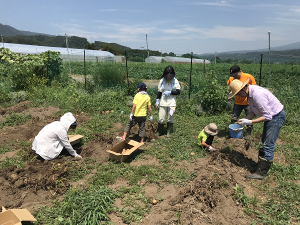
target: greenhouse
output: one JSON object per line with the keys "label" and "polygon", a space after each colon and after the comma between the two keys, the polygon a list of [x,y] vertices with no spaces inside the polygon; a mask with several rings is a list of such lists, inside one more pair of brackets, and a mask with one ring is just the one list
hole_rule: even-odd
{"label": "greenhouse", "polygon": [[92,50],[76,49],[72,48],[52,47],[47,46],[27,45],[21,44],[5,43],[1,43],[0,47],[2,47],[10,49],[10,51],[17,53],[26,54],[39,54],[43,52],[49,51],[53,51],[60,52],[60,56],[63,60],[78,61],[84,61],[84,50],[85,52],[85,60],[88,61],[103,62],[110,61],[114,61],[114,55],[111,53],[107,51]]}
{"label": "greenhouse", "polygon": [[145,61],[147,63],[161,63],[162,59],[164,59],[164,57],[154,56],[150,56],[146,58]]}
{"label": "greenhouse", "polygon": [[[167,62],[172,63],[191,63],[191,59],[190,58],[174,57],[167,56],[165,58],[164,56],[164,60]],[[211,62],[208,60],[201,59],[197,59],[193,58],[192,61],[192,63],[201,63],[203,64],[205,60],[205,64],[207,64]]]}

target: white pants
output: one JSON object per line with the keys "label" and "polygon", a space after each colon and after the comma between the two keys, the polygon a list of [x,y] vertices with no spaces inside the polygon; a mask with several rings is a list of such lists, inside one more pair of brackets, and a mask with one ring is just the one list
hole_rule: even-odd
{"label": "white pants", "polygon": [[166,115],[168,116],[167,119],[167,123],[173,123],[173,119],[174,113],[171,117],[169,113],[170,111],[170,107],[168,107],[160,106],[159,109],[159,118],[158,123],[163,124],[164,124],[165,119]]}

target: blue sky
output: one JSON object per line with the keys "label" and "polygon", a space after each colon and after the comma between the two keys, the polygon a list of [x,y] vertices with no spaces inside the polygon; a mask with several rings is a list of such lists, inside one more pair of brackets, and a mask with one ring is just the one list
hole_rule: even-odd
{"label": "blue sky", "polygon": [[85,37],[89,42],[100,41],[120,44],[135,49],[146,48],[146,33],[147,35],[149,49],[180,54],[193,52],[197,54],[243,50],[252,50],[268,48],[268,31],[271,31],[271,48],[300,41],[300,0],[226,0],[222,1],[206,0],[137,0],[133,1],[127,0],[68,1],[62,0],[45,1],[41,0],[0,0],[0,23],[12,26],[17,29],[54,35],[64,35]]}

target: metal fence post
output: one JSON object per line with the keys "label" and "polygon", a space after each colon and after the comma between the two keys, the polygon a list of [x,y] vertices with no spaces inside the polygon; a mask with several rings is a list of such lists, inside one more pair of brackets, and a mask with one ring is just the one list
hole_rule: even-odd
{"label": "metal fence post", "polygon": [[205,60],[204,58],[204,63],[203,68],[204,78],[205,76]]}
{"label": "metal fence post", "polygon": [[46,71],[47,75],[47,79],[48,85],[50,85],[49,72],[48,73],[49,67],[49,61],[50,53],[48,50],[47,64]]}
{"label": "metal fence post", "polygon": [[127,77],[128,91],[128,95],[129,93],[129,80],[128,73],[127,60],[127,53],[125,50],[125,54],[126,66],[126,73]]}
{"label": "metal fence post", "polygon": [[189,100],[190,98],[191,87],[191,83],[192,69],[192,62],[193,52],[191,52],[191,64],[190,75],[190,79],[189,92]]}
{"label": "metal fence post", "polygon": [[260,68],[260,75],[259,82],[259,86],[261,86],[261,76],[262,66],[262,62],[263,54],[261,54]]}
{"label": "metal fence post", "polygon": [[84,51],[84,69],[85,83],[85,90],[86,88],[86,70],[85,57],[85,49]]}

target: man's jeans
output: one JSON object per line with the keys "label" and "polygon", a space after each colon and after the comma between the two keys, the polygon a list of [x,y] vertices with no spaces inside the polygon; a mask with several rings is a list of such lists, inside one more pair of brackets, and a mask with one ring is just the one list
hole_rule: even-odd
{"label": "man's jeans", "polygon": [[240,115],[243,110],[245,111],[246,116],[250,113],[251,109],[250,111],[250,106],[248,105],[240,105],[234,104],[232,115],[231,122],[232,123],[238,122],[237,121]]}
{"label": "man's jeans", "polygon": [[264,158],[269,161],[272,161],[274,157],[275,144],[277,139],[280,132],[280,130],[284,123],[286,119],[286,115],[284,110],[281,111],[281,112],[274,116],[273,116],[272,120],[265,122],[264,123],[263,133],[262,136],[261,140],[263,144],[263,150],[265,154]]}

